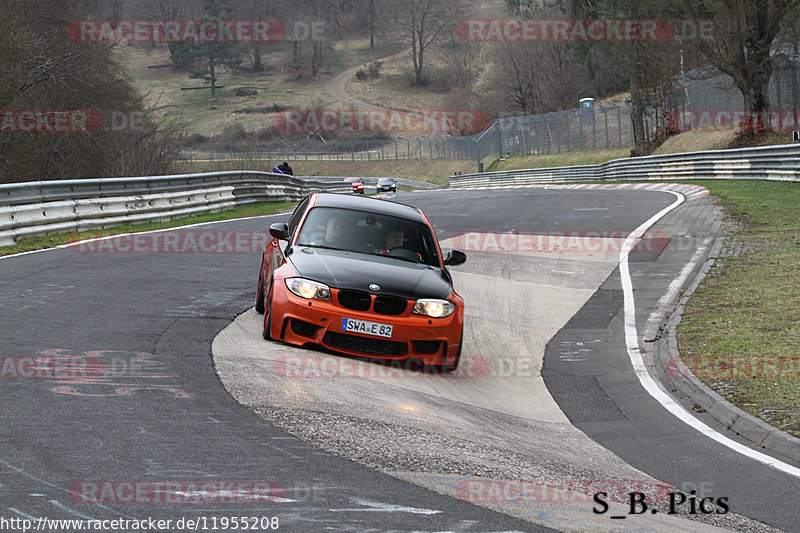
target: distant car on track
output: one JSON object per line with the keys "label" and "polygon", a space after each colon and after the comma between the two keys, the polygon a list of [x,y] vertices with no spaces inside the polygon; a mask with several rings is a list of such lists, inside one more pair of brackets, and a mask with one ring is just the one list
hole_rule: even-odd
{"label": "distant car on track", "polygon": [[377,185],[377,191],[378,193],[391,191],[396,193],[396,183],[394,179],[390,177],[382,177],[378,178]]}
{"label": "distant car on track", "polygon": [[354,193],[363,194],[365,193],[364,184],[361,178],[351,177],[353,178],[345,178],[344,181],[351,184]]}
{"label": "distant car on track", "polygon": [[463,252],[453,250],[443,257],[434,232],[425,214],[417,208],[380,199],[313,192],[300,203],[286,223],[273,224],[269,230],[272,240],[266,245],[258,279],[255,310],[264,315],[262,336],[296,345],[315,344],[346,354],[386,360],[416,361],[443,370],[453,370],[458,366],[461,350],[464,301],[454,290],[451,276],[446,267],[462,264],[467,258]]}

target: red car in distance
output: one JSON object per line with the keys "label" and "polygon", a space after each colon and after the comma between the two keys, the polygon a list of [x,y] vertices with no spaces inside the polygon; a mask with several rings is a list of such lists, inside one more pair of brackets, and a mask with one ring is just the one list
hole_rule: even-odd
{"label": "red car in distance", "polygon": [[361,178],[352,177],[350,178],[345,178],[345,182],[352,184],[352,188],[354,193],[363,194],[365,193],[364,184]]}

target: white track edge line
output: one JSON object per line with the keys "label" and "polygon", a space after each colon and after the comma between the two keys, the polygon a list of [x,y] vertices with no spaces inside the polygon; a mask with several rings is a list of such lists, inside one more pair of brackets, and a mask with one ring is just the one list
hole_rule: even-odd
{"label": "white track edge line", "polygon": [[635,317],[635,304],[631,279],[628,264],[628,256],[630,251],[645,231],[668,213],[683,203],[686,197],[674,191],[663,191],[673,194],[677,197],[676,201],[653,216],[637,228],[627,237],[620,254],[619,266],[624,298],[624,312],[626,347],[635,373],[644,389],[667,410],[683,422],[715,441],[742,455],[800,479],[800,469],[770,456],[752,449],[721,434],[694,417],[659,387],[646,368],[641,356]]}

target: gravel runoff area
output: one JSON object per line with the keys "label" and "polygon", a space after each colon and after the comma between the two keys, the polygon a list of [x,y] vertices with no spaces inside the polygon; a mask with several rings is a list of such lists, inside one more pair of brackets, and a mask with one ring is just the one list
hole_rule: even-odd
{"label": "gravel runoff area", "polygon": [[[260,339],[261,316],[249,309],[215,339],[213,349],[216,369],[227,390],[241,403],[272,424],[309,443],[362,464],[427,488],[514,516],[567,531],[596,531],[620,524],[592,514],[594,485],[583,491],[574,484],[565,489],[564,482],[579,480],[610,484],[635,480],[652,490],[661,483],[629,465],[572,426],[549,395],[539,373],[546,343],[588,298],[616,265],[611,256],[571,259],[505,254],[500,258],[473,252],[466,266],[455,273],[458,290],[471,303],[466,329],[464,358],[477,354],[491,361],[513,358],[527,363],[516,368],[533,368],[527,376],[437,376],[342,379],[285,375],[286,358],[297,357],[316,361],[314,369],[330,358],[351,364],[372,365],[317,350],[306,350]],[[736,513],[669,516],[665,497],[652,505],[661,512],[640,517],[628,516],[626,528],[646,528],[664,531],[780,531]],[[469,490],[473,481],[479,487],[496,487],[513,482],[558,487],[543,501],[515,501]],[[523,305],[512,309],[492,301],[500,287],[507,287]],[[610,513],[625,514],[629,505],[609,500]],[[506,262],[503,268],[489,268],[500,261]],[[687,493],[691,487],[674,487]]]}

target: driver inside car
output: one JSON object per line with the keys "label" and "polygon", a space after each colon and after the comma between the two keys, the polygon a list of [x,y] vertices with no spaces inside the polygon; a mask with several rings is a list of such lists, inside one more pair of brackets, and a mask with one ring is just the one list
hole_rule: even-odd
{"label": "driver inside car", "polygon": [[402,229],[396,227],[390,229],[385,236],[386,247],[382,253],[387,253],[393,248],[403,246],[405,241],[405,237]]}
{"label": "driver inside car", "polygon": [[[405,235],[402,229],[398,227],[391,227],[384,237],[387,247],[380,252],[381,255],[390,255],[392,250],[396,248],[401,248],[405,246]],[[412,252],[417,256],[419,262],[422,262],[422,256],[417,252]]]}
{"label": "driver inside car", "polygon": [[339,247],[344,244],[345,230],[346,225],[342,216],[335,215],[328,220],[323,241],[326,246]]}

